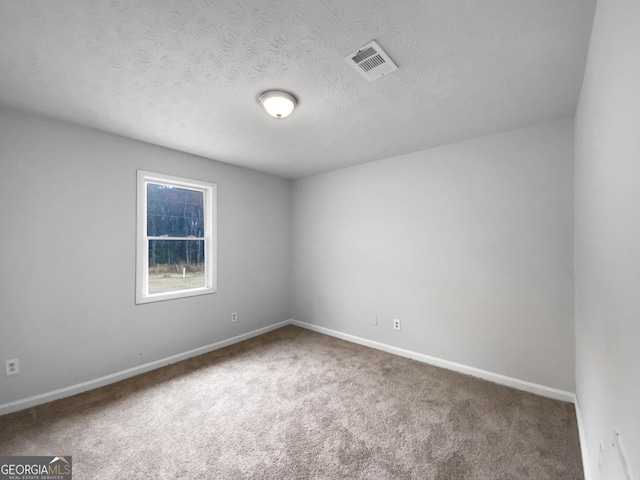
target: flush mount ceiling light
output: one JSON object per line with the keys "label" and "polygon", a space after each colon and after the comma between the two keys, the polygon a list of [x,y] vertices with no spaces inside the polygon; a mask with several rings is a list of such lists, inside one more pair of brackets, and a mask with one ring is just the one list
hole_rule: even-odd
{"label": "flush mount ceiling light", "polygon": [[271,91],[266,91],[261,94],[258,99],[261,104],[267,112],[270,115],[276,118],[284,118],[291,114],[297,104],[297,98],[290,93],[284,91],[270,90]]}

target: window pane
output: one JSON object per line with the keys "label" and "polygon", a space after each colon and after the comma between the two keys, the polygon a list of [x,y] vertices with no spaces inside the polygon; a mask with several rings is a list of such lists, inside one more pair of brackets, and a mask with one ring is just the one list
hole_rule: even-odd
{"label": "window pane", "polygon": [[204,192],[160,184],[148,183],[147,188],[147,236],[194,237],[204,237]]}
{"label": "window pane", "polygon": [[148,279],[148,293],[150,294],[205,287],[205,274],[204,241],[200,240],[149,240]]}

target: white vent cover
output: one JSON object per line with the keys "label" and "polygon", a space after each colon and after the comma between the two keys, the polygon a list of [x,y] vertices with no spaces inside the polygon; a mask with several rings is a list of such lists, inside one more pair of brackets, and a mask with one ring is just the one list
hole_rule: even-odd
{"label": "white vent cover", "polygon": [[356,70],[361,74],[370,82],[377,79],[398,69],[397,65],[390,58],[380,47],[374,40],[345,57],[345,60]]}

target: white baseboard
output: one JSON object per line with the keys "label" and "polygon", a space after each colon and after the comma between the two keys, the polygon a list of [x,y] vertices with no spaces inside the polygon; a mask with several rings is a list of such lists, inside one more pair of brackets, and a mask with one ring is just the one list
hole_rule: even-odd
{"label": "white baseboard", "polygon": [[489,381],[546,397],[572,403],[575,403],[575,394],[573,393],[499,374],[419,353],[370,340],[311,324],[291,319],[290,323],[297,326],[355,343],[401,356],[446,369],[484,379]]}
{"label": "white baseboard", "polygon": [[67,387],[11,402],[0,404],[0,416],[73,395],[97,388],[165,366],[171,364],[206,353],[249,339],[290,324],[290,321],[284,321],[208,345],[128,369],[95,379],[83,382]]}
{"label": "white baseboard", "polygon": [[[464,365],[411,351],[311,324],[291,319],[208,345],[125,370],[63,388],[11,402],[0,404],[0,415],[3,415],[94,389],[199,355],[213,351],[268,332],[290,324],[362,345],[436,366],[470,375],[500,384],[543,396],[568,402],[575,403],[575,394],[568,392]],[[583,451],[583,459],[585,454],[584,440],[581,428],[581,443]],[[581,424],[580,416],[577,410],[579,428]],[[589,462],[584,461],[586,469]]]}
{"label": "white baseboard", "polygon": [[584,423],[582,419],[582,414],[578,398],[576,397],[575,407],[581,452],[583,467],[584,476],[584,480],[592,480],[593,477],[591,473],[590,465],[589,461],[586,434],[584,427]]}

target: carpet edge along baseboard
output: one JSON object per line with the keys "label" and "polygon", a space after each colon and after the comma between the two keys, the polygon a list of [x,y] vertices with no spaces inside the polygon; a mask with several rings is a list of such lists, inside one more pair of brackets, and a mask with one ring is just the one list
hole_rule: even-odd
{"label": "carpet edge along baseboard", "polygon": [[287,325],[293,325],[344,340],[439,367],[480,378],[499,384],[542,396],[575,404],[576,397],[574,393],[526,381],[419,353],[308,323],[289,319],[211,344],[108,375],[44,393],[5,403],[0,405],[0,416],[70,396],[113,383],[196,356],[207,353],[263,334]]}
{"label": "carpet edge along baseboard", "polygon": [[5,403],[0,405],[0,416],[39,405],[101,387],[178,362],[189,358],[208,353],[263,334],[290,324],[290,320],[286,320],[208,345],[150,362],[111,374],[44,393]]}
{"label": "carpet edge along baseboard", "polygon": [[370,340],[312,324],[291,319],[291,324],[365,346],[397,355],[460,373],[466,374],[502,385],[546,397],[575,404],[575,393],[515,378],[450,361],[404,349],[379,342]]}

